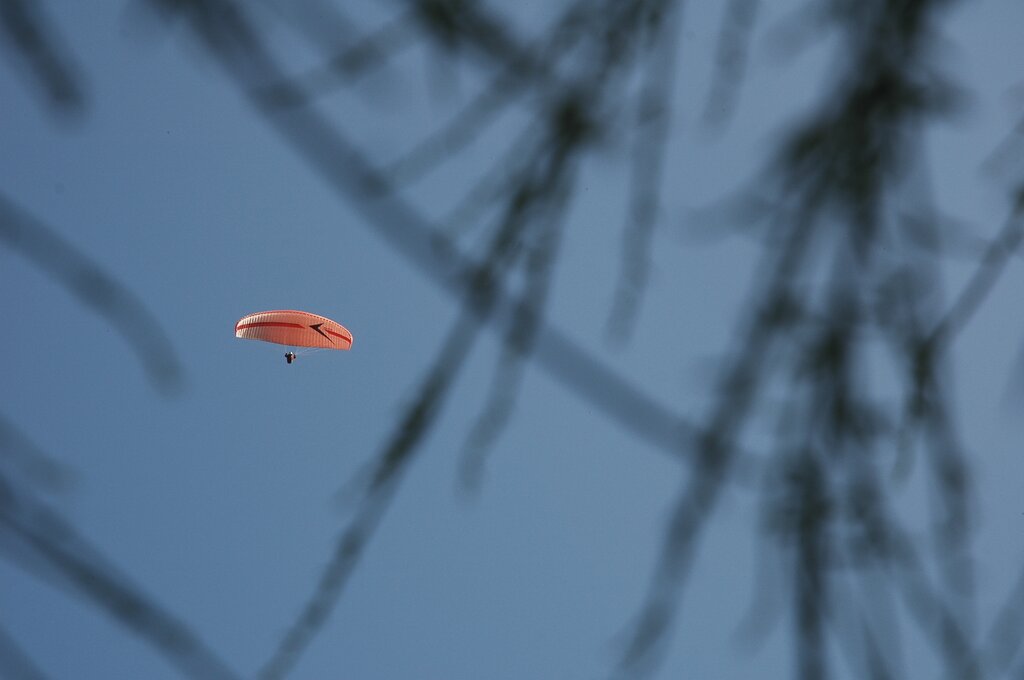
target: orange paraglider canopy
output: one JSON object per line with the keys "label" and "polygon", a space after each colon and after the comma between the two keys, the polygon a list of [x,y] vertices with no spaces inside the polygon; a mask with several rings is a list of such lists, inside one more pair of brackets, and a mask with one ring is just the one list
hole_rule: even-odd
{"label": "orange paraglider canopy", "polygon": [[331,319],[306,312],[293,310],[277,310],[254,313],[241,318],[235,325],[235,334],[237,338],[255,339],[289,346],[343,350],[351,349],[353,339],[352,334],[344,327]]}

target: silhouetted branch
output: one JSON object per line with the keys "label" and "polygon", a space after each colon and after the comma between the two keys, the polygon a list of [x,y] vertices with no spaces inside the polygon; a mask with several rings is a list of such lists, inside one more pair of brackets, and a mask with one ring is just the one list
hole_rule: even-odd
{"label": "silhouetted branch", "polygon": [[620,662],[620,671],[630,674],[653,670],[656,652],[663,645],[678,606],[679,595],[687,579],[699,536],[736,461],[737,442],[754,406],[771,351],[780,334],[797,321],[792,287],[810,244],[814,204],[779,225],[788,231],[787,241],[778,253],[768,253],[763,257],[761,285],[751,304],[758,309],[752,316],[731,362],[726,368],[716,391],[716,400],[701,436],[694,445],[694,460],[688,480],[681,490],[666,531],[656,572],[627,649]]}
{"label": "silhouetted branch", "polygon": [[1,625],[0,627],[0,675],[9,680],[45,680],[46,677],[40,668],[33,662],[31,658],[17,643]]}
{"label": "silhouetted branch", "polygon": [[414,10],[426,35],[431,37],[442,49],[453,53],[457,47],[466,46],[485,60],[500,68],[515,68],[524,77],[533,80],[535,88],[552,93],[564,91],[569,84],[562,82],[555,70],[538,56],[531,52],[525,41],[514,35],[511,26],[500,21],[499,17],[488,10],[485,4],[470,0],[402,0],[405,4]]}
{"label": "silhouetted branch", "polygon": [[482,222],[489,209],[502,205],[503,198],[513,193],[522,182],[530,160],[535,154],[534,148],[538,137],[537,129],[542,125],[535,122],[511,140],[504,152],[500,154],[488,172],[483,173],[475,184],[465,191],[460,199],[438,222],[446,238],[454,244],[460,236],[477,222]]}
{"label": "silhouetted branch", "polygon": [[937,593],[937,588],[931,585],[916,553],[904,539],[898,565],[902,570],[900,582],[904,603],[920,630],[929,640],[936,652],[942,656],[949,677],[971,679],[981,678],[981,661],[967,632],[962,628],[960,619]]}
{"label": "silhouetted branch", "polygon": [[114,568],[59,515],[27,492],[12,485],[5,475],[0,472],[0,537],[6,542],[0,556],[24,567],[30,576],[53,581],[67,588],[76,595],[90,601],[158,651],[188,677],[226,679],[237,677],[226,664],[207,648],[187,626],[130,585],[128,579]]}
{"label": "silhouetted branch", "polygon": [[1008,181],[1012,192],[1019,195],[1024,188],[1024,117],[1022,117],[1008,134],[989,155],[983,164],[983,168],[989,173],[997,177],[1002,176]]}
{"label": "silhouetted branch", "polygon": [[[485,264],[478,268],[463,300],[462,313],[450,332],[428,375],[420,387],[417,398],[407,409],[369,471],[359,475],[367,484],[355,516],[339,538],[332,558],[322,573],[318,584],[299,617],[292,625],[260,673],[261,678],[272,680],[284,677],[298,661],[303,651],[320,630],[339,599],[348,580],[392,499],[404,472],[420,447],[421,441],[433,424],[477,336],[481,321],[486,319],[495,302],[500,272],[516,259],[518,243],[532,197],[524,195],[523,200],[510,202],[508,214],[492,241]],[[563,161],[555,157],[551,162],[550,171],[559,175]]]}
{"label": "silhouetted branch", "polygon": [[117,330],[136,353],[153,383],[165,392],[180,387],[182,377],[182,369],[170,342],[156,318],[127,286],[117,281],[105,272],[103,268],[42,223],[24,212],[6,197],[0,194],[0,242],[14,252],[25,257],[77,297],[81,302],[95,311]]}
{"label": "silhouetted branch", "polygon": [[58,36],[54,27],[46,16],[41,3],[30,0],[0,0],[0,45],[9,49],[16,61],[20,61],[30,74],[34,84],[45,93],[51,108],[62,113],[78,113],[85,107],[85,96],[76,64],[65,54],[65,41]]}
{"label": "silhouetted branch", "polygon": [[[483,130],[513,98],[525,94],[536,95],[532,88],[534,82],[521,63],[513,62],[500,67],[498,73],[485,88],[443,126],[425,137],[413,149],[397,160],[384,167],[381,172],[397,185],[411,182],[437,166],[447,158],[451,158],[477,138]],[[575,3],[568,8],[550,29],[528,47],[529,53],[545,63],[556,64],[564,53],[570,50],[581,37],[578,25],[583,11],[580,3]],[[543,103],[558,97],[553,92]],[[500,167],[500,160],[494,167]]]}
{"label": "silhouetted branch", "polygon": [[744,78],[747,66],[749,45],[756,21],[759,0],[729,0],[724,16],[718,40],[715,58],[715,72],[703,115],[704,123],[719,131],[727,125],[736,108],[736,100]]}
{"label": "silhouetted branch", "polygon": [[72,471],[66,466],[51,457],[32,443],[17,427],[0,413],[0,470],[6,474],[22,477],[29,483],[39,486],[49,491],[58,491],[67,488],[73,481]]}
{"label": "silhouetted branch", "polygon": [[815,452],[808,450],[798,456],[793,462],[787,485],[783,487],[792,499],[790,510],[793,516],[785,519],[791,524],[784,530],[789,532],[788,540],[794,541],[793,572],[795,582],[793,586],[797,668],[797,677],[807,680],[823,680],[829,676],[825,633],[831,597],[826,581],[829,568],[828,559],[827,530],[833,510],[830,491]]}
{"label": "silhouetted branch", "polygon": [[350,84],[374,69],[382,68],[391,56],[412,45],[415,36],[411,13],[406,12],[367,35],[363,36],[332,56],[327,64],[304,72],[281,83],[268,85],[264,96],[270,101],[277,100],[280,106],[306,106],[316,99],[332,92],[339,87]]}
{"label": "silhouetted branch", "polygon": [[864,640],[864,645],[865,649],[864,653],[868,669],[868,676],[873,680],[895,680],[900,676],[891,670],[884,656],[881,652],[877,637],[871,627],[866,622],[862,627],[861,633]]}
{"label": "silhouetted branch", "polygon": [[[361,28],[344,7],[331,0],[261,0],[259,4],[273,12],[288,26],[325,54],[335,55],[346,52],[354,44],[363,41]],[[386,65],[392,55],[386,51],[372,55],[372,59],[366,63],[367,67],[374,68]]]}
{"label": "silhouetted branch", "polygon": [[478,326],[474,315],[467,313],[462,315],[449,334],[432,369],[421,385],[416,399],[406,410],[386,445],[376,457],[367,480],[368,485],[354,517],[340,535],[331,559],[322,572],[314,592],[258,674],[262,680],[274,680],[285,677],[297,663],[303,652],[322,627],[335,606],[396,492],[399,484],[420,443],[434,423],[466,354],[476,337]]}
{"label": "silhouetted branch", "polygon": [[524,368],[523,363],[531,354],[544,313],[564,226],[566,203],[571,193],[569,170],[566,166],[580,140],[569,138],[556,139],[552,140],[554,150],[546,172],[537,179],[534,192],[538,197],[543,214],[534,218],[537,234],[527,246],[525,269],[526,282],[522,302],[505,334],[505,342],[492,385],[492,391],[487,403],[470,432],[464,448],[462,471],[464,484],[472,489],[478,485],[484,456],[510,418]]}
{"label": "silhouetted branch", "polygon": [[949,310],[932,331],[927,343],[932,346],[928,351],[938,352],[948,345],[959,331],[967,325],[971,317],[980,306],[998,280],[1010,258],[1019,252],[1021,242],[1024,237],[1024,191],[1022,191],[1012,214],[997,236],[991,243],[974,273]]}
{"label": "silhouetted branch", "polygon": [[994,617],[992,624],[987,634],[986,657],[986,668],[990,677],[1002,677],[1006,675],[1024,644],[1024,569],[1021,569],[1013,586]]}
{"label": "silhouetted branch", "polygon": [[631,335],[641,298],[649,277],[651,240],[658,217],[663,170],[669,144],[675,66],[678,58],[677,39],[682,18],[676,2],[667,2],[655,9],[657,20],[644,22],[648,34],[646,48],[650,62],[644,72],[644,85],[636,101],[635,135],[631,174],[629,211],[622,241],[623,254],[621,274],[607,325],[609,338],[624,343]]}
{"label": "silhouetted branch", "polygon": [[[914,65],[927,51],[931,17],[943,3],[912,2],[896,12],[877,2],[842,6],[833,18],[844,31],[852,58],[847,75],[832,79],[837,85],[818,114],[788,139],[772,172],[781,178],[778,191],[795,206],[795,216],[776,220],[771,242],[779,255],[765,255],[769,272],[755,278],[751,307],[757,311],[734,355],[728,358],[716,405],[706,419],[691,477],[680,494],[645,605],[620,668],[626,671],[650,670],[654,652],[663,645],[696,550],[695,543],[714,506],[735,455],[732,447],[754,414],[767,409],[762,397],[777,375],[788,375],[798,409],[779,418],[777,467],[786,465],[788,451],[802,450],[799,483],[784,494],[781,507],[789,523],[778,539],[792,547],[793,601],[798,677],[821,678],[829,672],[824,643],[824,624],[833,614],[827,575],[831,562],[828,549],[836,491],[828,476],[851,476],[852,462],[870,454],[885,428],[854,377],[867,371],[859,347],[871,317],[865,315],[863,297],[884,267],[878,265],[887,234],[887,207],[911,158],[908,131],[914,130],[922,118],[945,110],[946,90],[934,77],[924,80]],[[909,545],[903,548],[903,592],[915,613],[917,623],[954,674],[976,677],[978,666],[969,626],[961,619],[972,598],[966,541],[970,488],[965,477],[965,463],[952,428],[948,386],[937,379],[939,367],[932,354],[905,383],[906,392],[926,395],[918,424],[927,441],[940,514],[937,563],[952,594],[947,602],[933,595]],[[912,347],[929,317],[922,294],[909,288],[904,317],[889,317],[882,329]],[[894,518],[879,513],[875,532],[894,531]],[[829,274],[823,287],[817,264],[824,253]],[[907,262],[915,276],[924,276],[921,263]]]}

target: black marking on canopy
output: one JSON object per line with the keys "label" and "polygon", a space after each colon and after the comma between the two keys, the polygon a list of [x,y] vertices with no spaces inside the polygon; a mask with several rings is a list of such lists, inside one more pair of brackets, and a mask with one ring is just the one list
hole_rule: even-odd
{"label": "black marking on canopy", "polygon": [[325,333],[320,329],[324,322],[319,322],[321,323],[311,324],[309,327],[325,338],[333,344],[335,344],[333,340]]}

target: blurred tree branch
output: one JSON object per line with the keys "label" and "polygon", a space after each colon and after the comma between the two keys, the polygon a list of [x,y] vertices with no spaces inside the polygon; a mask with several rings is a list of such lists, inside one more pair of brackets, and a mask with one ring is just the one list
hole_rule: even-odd
{"label": "blurred tree branch", "polygon": [[[72,525],[31,491],[28,484],[11,475],[6,461],[21,458],[42,459],[42,453],[0,418],[0,557],[23,569],[33,577],[49,582],[91,602],[95,607],[117,620],[130,631],[155,648],[188,677],[199,679],[228,679],[237,677],[221,659],[201,642],[189,626],[164,609],[148,596],[130,584],[130,580],[75,531]],[[27,675],[38,672],[17,649],[13,642],[0,639],[0,672]]]}
{"label": "blurred tree branch", "polygon": [[80,70],[66,53],[65,42],[59,35],[45,13],[40,3],[29,0],[0,0],[0,48],[6,48],[12,59],[22,66],[34,86],[45,94],[49,107],[56,112],[66,114],[77,114],[85,107],[86,99]]}
{"label": "blurred tree branch", "polygon": [[31,261],[47,275],[60,283],[86,306],[93,309],[121,334],[138,356],[154,385],[162,391],[172,392],[181,386],[183,372],[175,352],[155,316],[131,290],[129,286],[118,281],[102,267],[59,236],[55,231],[25,213],[4,195],[0,193],[0,244]]}
{"label": "blurred tree branch", "polygon": [[[750,462],[762,471],[760,524],[769,551],[786,573],[796,677],[809,680],[835,675],[831,638],[856,672],[878,680],[907,674],[898,631],[904,618],[931,647],[949,678],[999,677],[1011,669],[1019,652],[1024,590],[1018,583],[982,640],[978,633],[970,536],[975,525],[970,461],[957,429],[951,346],[998,281],[1024,236],[1024,175],[1012,177],[1014,206],[1004,228],[989,244],[967,284],[947,306],[941,296],[941,225],[929,200],[914,194],[908,172],[929,172],[921,151],[924,127],[950,112],[958,93],[936,70],[936,30],[950,0],[815,0],[789,31],[835,32],[842,57],[817,107],[778,146],[778,152],[729,226],[764,235],[764,249],[731,346],[723,356],[710,406],[702,418],[690,422],[644,393],[544,318],[576,176],[588,157],[617,136],[621,110],[632,111],[633,138],[620,280],[610,311],[617,325],[636,318],[647,281],[672,128],[681,10],[678,0],[605,0],[565,3],[558,17],[536,38],[523,38],[491,5],[471,0],[401,0],[391,20],[368,32],[332,2],[265,3],[323,53],[323,64],[292,77],[262,35],[265,26],[245,4],[228,0],[146,0],[169,23],[182,17],[258,115],[399,254],[456,300],[461,312],[409,404],[360,479],[359,504],[304,607],[259,673],[266,679],[286,676],[328,618],[447,399],[482,327],[500,334],[503,350],[486,404],[468,435],[462,470],[466,482],[477,484],[485,454],[510,418],[528,361],[638,439],[679,460],[682,479],[650,584],[614,673],[635,678],[656,670],[682,606],[682,592],[723,491]],[[394,63],[398,53],[421,44],[433,46],[453,64],[470,64],[486,85],[447,122],[427,132],[409,152],[388,163],[359,148],[338,121],[317,108],[322,95]],[[178,624],[130,591],[117,590],[110,568],[89,563],[90,551],[46,508],[47,529],[28,524],[9,508],[39,507],[21,488],[4,481],[5,525],[33,553],[191,672],[227,674],[221,663]],[[0,197],[0,240],[69,288],[126,337],[157,384],[171,383],[180,370],[165,361],[167,341],[151,319],[139,329],[124,320],[149,317],[131,292],[7,199]],[[450,222],[440,223],[401,191],[479,141],[511,107],[526,105],[533,120],[465,195]],[[77,76],[41,14],[22,0],[1,0],[4,41],[61,107],[81,100]],[[728,2],[704,118],[722,133],[736,107],[760,4],[753,0]],[[926,547],[895,508],[886,461],[925,458],[925,479],[932,497]],[[881,394],[866,378],[876,369],[879,346],[899,369],[897,395]],[[489,245],[479,257],[454,228],[470,214]],[[742,443],[753,430],[768,430],[771,450],[754,461]],[[0,632],[0,659],[31,668]],[[1015,156],[1011,139],[997,155],[1001,167]],[[498,207],[491,224],[480,218],[483,203]]]}

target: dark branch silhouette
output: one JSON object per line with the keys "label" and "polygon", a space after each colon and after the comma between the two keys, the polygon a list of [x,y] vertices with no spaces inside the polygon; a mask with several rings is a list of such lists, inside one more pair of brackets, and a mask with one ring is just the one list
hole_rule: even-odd
{"label": "dark branch silhouette", "polygon": [[172,391],[180,387],[183,373],[174,349],[155,317],[130,289],[107,273],[104,268],[62,238],[50,228],[27,214],[6,197],[0,193],[0,244],[32,262],[47,275],[60,283],[86,306],[93,309],[121,334],[137,355],[152,382],[162,391]]}
{"label": "dark branch silhouette", "polygon": [[[854,376],[867,370],[860,339],[872,327],[901,341],[897,356],[910,352],[912,367],[903,385],[915,408],[914,426],[929,457],[936,496],[935,564],[941,571],[949,600],[927,591],[916,554],[904,545],[904,563],[913,566],[906,593],[917,615],[916,622],[955,677],[978,677],[980,667],[970,629],[963,626],[972,600],[970,560],[967,553],[970,495],[965,459],[954,428],[944,360],[929,348],[924,332],[936,314],[927,307],[935,286],[907,287],[901,316],[873,317],[866,295],[887,272],[883,249],[900,235],[890,233],[887,212],[909,162],[914,132],[922,119],[943,114],[946,102],[944,83],[922,80],[914,61],[927,56],[933,17],[945,3],[906,2],[898,13],[873,2],[850,7],[834,19],[847,36],[851,62],[822,111],[790,137],[772,171],[783,178],[781,192],[798,207],[771,224],[784,237],[763,256],[770,264],[757,281],[750,307],[757,311],[743,341],[725,362],[727,368],[697,447],[698,466],[682,491],[668,528],[659,566],[620,670],[646,672],[665,640],[696,550],[695,543],[714,506],[735,454],[731,445],[749,425],[751,415],[761,409],[760,394],[779,375],[790,375],[795,415],[780,418],[773,467],[798,465],[781,478],[797,480],[780,502],[788,524],[778,537],[791,553],[797,678],[823,678],[831,674],[823,645],[827,620],[834,616],[828,584],[830,535],[845,522],[834,506],[837,487],[865,476],[846,471],[878,447],[876,408]],[[915,278],[936,279],[930,259],[906,258],[899,264]],[[983,263],[979,284],[969,287],[965,305],[974,308],[996,268]],[[824,285],[811,286],[813,264],[826,254],[831,270]],[[1014,236],[997,240],[999,255],[1017,244]],[[799,351],[776,354],[784,338]],[[882,527],[892,531],[895,519],[882,513]]]}
{"label": "dark branch silhouette", "polygon": [[[321,66],[297,72],[272,52],[263,34],[269,20],[235,0],[147,0],[169,22],[182,18],[257,115],[381,237],[414,268],[448,293],[461,312],[407,407],[354,484],[356,506],[308,599],[260,671],[261,678],[285,678],[327,621],[444,406],[482,328],[499,334],[503,350],[463,453],[462,480],[475,489],[488,451],[512,416],[525,371],[536,366],[638,440],[679,461],[682,478],[651,580],[613,674],[636,678],[655,671],[684,608],[683,591],[727,486],[757,471],[759,567],[782,574],[776,600],[754,601],[746,630],[761,638],[769,627],[789,625],[794,677],[810,680],[834,676],[841,660],[857,675],[880,680],[915,674],[900,643],[906,628],[926,642],[949,677],[981,679],[1019,671],[1024,589],[1018,582],[989,626],[979,626],[971,536],[977,524],[969,447],[960,434],[951,374],[955,342],[1022,248],[1024,197],[1018,129],[988,164],[1010,180],[1013,205],[1004,228],[983,246],[957,233],[907,176],[929,174],[922,150],[924,129],[954,108],[957,90],[938,73],[936,31],[950,0],[814,1],[775,33],[793,50],[822,34],[838,37],[838,55],[817,106],[783,135],[767,168],[723,217],[729,232],[755,236],[763,250],[730,347],[721,356],[707,411],[691,422],[648,395],[544,318],[578,175],[586,161],[622,137],[622,111],[633,114],[621,275],[610,317],[626,327],[636,318],[647,279],[669,146],[682,3],[672,0],[567,1],[549,26],[527,38],[491,4],[466,0],[401,0],[392,19],[368,31],[332,2],[265,3],[321,53]],[[33,565],[125,623],[185,671],[206,678],[231,674],[185,627],[141,596],[33,492],[57,470],[13,425],[0,420],[0,448],[24,452],[0,460],[0,532],[9,541],[1,555]],[[430,47],[448,66],[469,66],[483,85],[449,120],[426,129],[413,149],[390,163],[354,142],[344,123],[317,108],[320,96],[395,65],[397,54],[413,45]],[[158,386],[174,383],[181,372],[162,332],[131,291],[7,198],[0,197],[0,243],[34,263],[123,333]],[[81,78],[41,11],[22,0],[0,0],[0,40],[57,108],[81,106]],[[400,191],[479,142],[512,110],[530,115],[519,136],[509,135],[443,221]],[[760,4],[754,0],[731,0],[718,41],[705,117],[722,134],[739,101]],[[923,531],[889,499],[915,462],[931,500]],[[942,293],[942,256],[978,257],[974,276],[946,302]],[[13,639],[0,630],[0,666],[38,673]],[[869,381],[880,353],[896,368],[894,393],[883,394]],[[770,444],[755,457],[746,445],[748,435]]]}
{"label": "dark branch silhouette", "polygon": [[[416,35],[412,28],[412,17],[407,13],[399,16],[370,34],[356,39],[332,56],[327,64],[310,70],[276,85],[267,85],[266,96],[271,101],[276,99],[281,106],[307,106],[317,99],[341,87],[350,85],[359,78],[385,66],[390,56],[409,46]],[[321,44],[326,41],[320,37],[319,24],[310,25],[300,20],[304,13],[298,13],[301,31],[313,41]],[[356,31],[347,21],[335,17],[335,24],[341,23],[348,32]],[[339,34],[335,31],[330,34],[329,48],[333,51]]]}
{"label": "dark branch silhouette", "polygon": [[636,111],[635,136],[631,175],[629,212],[622,242],[623,252],[622,272],[608,323],[608,338],[624,343],[631,336],[642,294],[648,280],[651,242],[659,216],[663,169],[669,145],[675,65],[678,57],[677,38],[682,20],[676,3],[666,3],[657,21],[648,22],[645,48],[649,53],[649,63],[644,72],[645,83],[635,102]]}
{"label": "dark branch silhouette", "polygon": [[729,0],[717,46],[715,58],[716,71],[703,115],[705,124],[720,133],[728,123],[735,110],[737,104],[736,100],[742,87],[748,61],[749,44],[756,20],[759,0]]}
{"label": "dark branch silhouette", "polygon": [[53,458],[33,444],[25,434],[0,413],[0,469],[10,476],[25,480],[25,483],[49,492],[59,492],[67,490],[74,481],[74,473],[69,467]]}
{"label": "dark branch silhouette", "polygon": [[0,672],[4,677],[13,680],[45,680],[46,676],[38,667],[27,652],[23,650],[4,628],[0,626]]}
{"label": "dark branch silhouette", "polygon": [[[343,533],[313,595],[259,675],[267,679],[283,677],[297,661],[302,652],[319,630],[335,605],[348,579],[393,497],[402,474],[418,451],[420,443],[434,421],[477,335],[480,318],[486,318],[493,308],[498,290],[496,274],[512,264],[516,258],[522,231],[529,223],[526,218],[533,203],[542,195],[541,190],[549,185],[545,183],[524,191],[520,199],[510,203],[507,215],[494,239],[484,265],[477,269],[471,286],[467,288],[464,312],[452,329],[440,354],[422,385],[417,398],[408,408],[384,449],[378,454],[369,474],[360,476],[367,483],[355,517]],[[554,180],[563,173],[566,153],[564,149],[547,160],[545,180]]]}
{"label": "dark branch silhouette", "polygon": [[32,83],[43,92],[51,109],[64,114],[76,114],[82,111],[86,102],[86,98],[79,69],[67,53],[65,42],[59,35],[40,3],[29,0],[1,0],[0,5],[0,48],[6,48],[14,61],[23,67]]}
{"label": "dark branch silhouette", "polygon": [[4,474],[0,473],[0,540],[3,546],[0,556],[23,568],[33,577],[48,580],[87,600],[155,648],[188,677],[200,679],[228,679],[237,677],[222,660],[202,643],[187,625],[154,603],[152,599],[131,585],[128,578],[107,561],[58,514],[26,490],[12,484]]}

